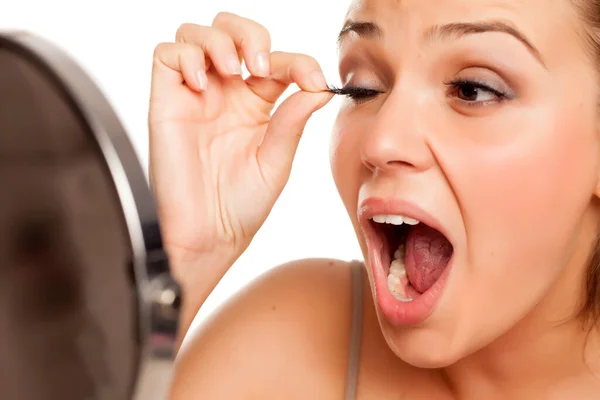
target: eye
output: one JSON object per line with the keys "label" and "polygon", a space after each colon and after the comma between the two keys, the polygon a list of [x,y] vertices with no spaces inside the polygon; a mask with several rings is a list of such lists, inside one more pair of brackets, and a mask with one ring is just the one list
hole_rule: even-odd
{"label": "eye", "polygon": [[510,98],[509,94],[505,91],[494,87],[490,84],[473,80],[455,80],[445,84],[449,87],[449,95],[456,98],[462,102],[471,105],[484,105],[492,103],[496,103]]}
{"label": "eye", "polygon": [[337,88],[330,86],[329,91],[338,95],[342,95],[351,98],[354,102],[358,103],[363,102],[378,95],[383,93],[377,90],[368,88],[353,86],[346,86],[342,88]]}

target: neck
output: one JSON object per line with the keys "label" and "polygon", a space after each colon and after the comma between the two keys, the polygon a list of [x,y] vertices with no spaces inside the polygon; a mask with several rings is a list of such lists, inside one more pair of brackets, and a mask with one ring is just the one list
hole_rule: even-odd
{"label": "neck", "polygon": [[[576,389],[580,393],[600,393],[600,334],[598,330],[584,330],[578,319],[559,324],[548,323],[533,325],[534,321],[525,322],[497,341],[445,370],[445,375],[458,399],[505,399],[538,398],[543,393],[571,393]],[[565,396],[561,398],[589,398]]]}
{"label": "neck", "polygon": [[[493,343],[444,370],[443,374],[453,391],[459,399],[533,399],[542,398],[547,399],[549,395],[564,393],[563,398],[592,399],[600,392],[600,327],[587,328],[577,316],[581,305],[581,297],[572,293],[586,293],[581,284],[584,280],[585,272],[589,264],[582,253],[581,257],[576,256],[565,270],[565,275],[560,278],[549,295],[517,325]],[[581,290],[573,289],[581,286]]]}

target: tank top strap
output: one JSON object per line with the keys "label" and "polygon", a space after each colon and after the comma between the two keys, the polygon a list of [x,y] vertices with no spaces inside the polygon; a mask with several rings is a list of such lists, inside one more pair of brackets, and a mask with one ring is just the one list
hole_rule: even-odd
{"label": "tank top strap", "polygon": [[353,261],[351,265],[352,285],[351,283],[352,297],[352,309],[350,337],[348,359],[346,379],[345,400],[355,400],[357,391],[358,377],[360,358],[360,353],[362,338],[363,306],[363,281],[364,267],[362,262],[358,261]]}

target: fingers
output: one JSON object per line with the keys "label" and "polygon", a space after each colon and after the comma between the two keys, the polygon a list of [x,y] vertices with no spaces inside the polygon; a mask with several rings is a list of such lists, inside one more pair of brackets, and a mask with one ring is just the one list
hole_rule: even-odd
{"label": "fingers", "polygon": [[278,108],[272,117],[262,142],[259,147],[257,155],[259,164],[264,175],[273,182],[280,182],[284,185],[291,171],[293,159],[306,124],[311,115],[329,102],[334,95],[326,92],[315,93],[300,91],[287,98]]}
{"label": "fingers", "polygon": [[327,88],[326,81],[319,63],[312,57],[302,54],[287,53],[281,52],[274,52],[271,57],[272,61],[272,73],[271,78],[278,81],[286,84],[295,83],[303,90],[308,91],[321,91]]}
{"label": "fingers", "polygon": [[227,34],[233,41],[236,47],[240,50],[249,72],[254,76],[261,77],[268,77],[271,71],[269,59],[269,55],[271,51],[271,38],[267,29],[260,24],[252,20],[230,13],[218,13],[213,22],[213,27]]}
{"label": "fingers", "polygon": [[241,65],[236,46],[230,36],[221,30],[210,27],[191,24],[184,24],[178,30],[176,36],[176,42],[183,43],[199,47],[203,52],[211,61],[215,68],[221,76],[241,75]]}
{"label": "fingers", "polygon": [[199,91],[206,90],[208,83],[206,71],[212,66],[221,77],[241,75],[241,59],[245,61],[251,76],[246,82],[252,91],[266,101],[274,103],[291,83],[296,83],[302,90],[315,92],[326,90],[326,82],[320,67],[314,58],[299,54],[279,52],[271,53],[271,38],[266,28],[254,21],[229,13],[220,13],[215,18],[211,27],[192,24],[182,24],[176,35],[176,43],[158,45],[155,51],[155,68],[167,76],[166,80],[170,83],[175,80],[186,83],[193,89]]}
{"label": "fingers", "polygon": [[247,68],[253,76],[266,77],[270,75],[269,57],[271,46],[271,38],[267,29],[255,21],[230,13],[219,13],[215,18],[211,27],[192,24],[185,24],[180,27],[176,36],[178,42],[199,45],[211,59],[219,72],[223,76],[241,74],[241,59],[245,59]]}
{"label": "fingers", "polygon": [[183,80],[193,89],[199,91],[205,90],[207,85],[207,79],[205,71],[207,68],[207,62],[203,50],[196,46],[180,43],[162,43],[155,47],[153,69],[163,71],[154,71],[156,72],[163,72],[165,84],[180,84]]}
{"label": "fingers", "polygon": [[229,13],[220,13],[215,18],[212,27],[189,24],[182,24],[176,34],[176,43],[172,44],[166,43],[161,44],[155,49],[154,58],[154,67],[159,73],[164,72],[167,82],[184,81],[192,88],[199,91],[205,90],[208,83],[206,72],[212,65],[222,77],[241,75],[241,60],[245,59],[249,72],[255,76],[266,77],[270,75],[270,65],[269,57],[271,44],[270,35],[264,27],[254,21]]}
{"label": "fingers", "polygon": [[327,89],[327,84],[321,68],[316,60],[312,57],[302,54],[279,52],[273,52],[270,57],[271,65],[271,75],[269,80],[262,79],[250,78],[246,81],[251,90],[266,101],[273,103],[279,98],[291,83],[296,83],[301,90],[312,92],[320,92]]}

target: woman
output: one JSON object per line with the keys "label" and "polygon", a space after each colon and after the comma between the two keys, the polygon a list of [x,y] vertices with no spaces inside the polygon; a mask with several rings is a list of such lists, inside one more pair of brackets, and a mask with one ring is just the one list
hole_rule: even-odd
{"label": "woman", "polygon": [[[335,182],[356,231],[366,262],[364,267],[333,260],[301,260],[271,271],[233,299],[192,337],[180,354],[173,390],[173,399],[293,398],[304,399],[599,399],[600,371],[598,224],[600,220],[600,136],[598,71],[600,51],[600,3],[594,0],[471,1],[365,0],[352,3],[339,38],[341,91],[349,97],[340,109],[333,133],[331,161]],[[332,99],[316,61],[305,55],[270,52],[269,33],[256,22],[226,13],[218,15],[211,27],[182,25],[173,44],[162,44],[156,48],[150,113],[152,177],[173,269],[186,294],[182,333],[217,282],[245,249],[265,219],[288,178],[294,153],[308,117]],[[274,104],[291,82],[302,89],[284,101],[271,117]],[[252,75],[246,82],[239,75],[239,61],[244,58]]]}

